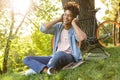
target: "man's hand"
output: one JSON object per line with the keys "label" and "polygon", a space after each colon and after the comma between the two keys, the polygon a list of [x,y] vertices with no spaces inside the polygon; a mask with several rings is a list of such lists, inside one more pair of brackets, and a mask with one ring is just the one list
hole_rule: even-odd
{"label": "man's hand", "polygon": [[88,37],[86,35],[80,28],[77,24],[77,23],[79,19],[77,17],[73,19],[71,24],[72,24],[73,27],[80,42],[86,39]]}
{"label": "man's hand", "polygon": [[73,19],[71,24],[73,25],[77,23],[79,19],[77,17]]}

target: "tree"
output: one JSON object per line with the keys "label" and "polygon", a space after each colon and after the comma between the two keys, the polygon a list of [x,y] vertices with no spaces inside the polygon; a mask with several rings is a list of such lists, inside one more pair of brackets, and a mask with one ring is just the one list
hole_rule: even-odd
{"label": "tree", "polygon": [[[0,70],[1,75],[2,73],[6,73],[7,71],[7,65],[8,59],[10,48],[11,42],[14,36],[16,36],[19,29],[23,23],[26,16],[28,12],[26,12],[26,13],[23,17],[22,21],[21,22],[18,26],[14,34],[13,32],[15,20],[14,16],[15,18],[15,14],[13,5],[12,3],[11,9],[11,13],[10,11],[11,15],[11,21],[10,30],[8,34],[8,38],[7,38],[4,52],[3,63],[3,68],[4,69]],[[10,3],[9,0],[8,2]],[[3,2],[2,0],[1,2]],[[4,7],[4,9],[5,9],[5,8]]]}
{"label": "tree", "polygon": [[[31,5],[30,10],[29,8],[25,15],[23,15],[19,13],[15,13],[13,6],[11,11],[10,9],[10,11],[5,8],[10,8],[10,5],[6,7],[2,8],[3,11],[1,12],[5,12],[5,10],[7,14],[6,16],[10,19],[8,20],[9,24],[5,25],[10,29],[7,31],[6,41],[4,48],[5,48],[3,58],[3,65],[1,69],[0,68],[0,73],[6,73],[8,68],[8,65],[10,65],[10,63],[8,64],[9,59],[11,59],[9,54],[12,52],[14,52],[15,51],[10,49],[14,49],[10,47],[14,45],[13,44],[18,43],[16,42],[14,43],[13,41],[19,36],[21,35],[18,35],[20,29],[23,23],[25,24],[35,26],[33,27],[34,31],[32,38],[33,36],[33,42],[35,46],[36,45],[38,46],[33,49],[33,47],[30,47],[34,45],[31,45],[30,46],[29,51],[27,52],[32,52],[37,53],[35,54],[40,53],[37,55],[41,55],[45,53],[46,53],[46,54],[47,56],[49,52],[50,54],[51,48],[49,48],[50,46],[50,37],[49,35],[47,39],[46,36],[48,35],[44,36],[46,35],[41,35],[40,31],[39,30],[39,26],[40,26],[42,25],[38,25],[43,23],[42,21],[44,20],[45,22],[50,20],[56,17],[53,17],[54,14],[55,16],[57,12],[55,13],[53,12],[59,9],[53,6],[55,5],[51,5],[51,2],[53,1],[45,0],[38,0],[34,2],[31,3]],[[22,19],[16,27],[15,25],[16,21],[15,18],[18,15],[22,16]],[[20,50],[18,49],[19,51],[17,52],[16,50],[15,52],[19,53]],[[47,42],[48,46],[48,47],[45,45]],[[40,4],[39,4],[36,2],[39,1]],[[1,35],[0,33],[0,37],[2,37]],[[26,52],[28,51],[24,52],[24,53],[28,53]],[[12,53],[12,54],[13,55],[15,53]],[[15,45],[14,46],[18,45],[17,44]],[[25,46],[25,45],[26,44],[22,45]],[[9,17],[8,14],[10,15]],[[40,44],[37,43],[42,43]],[[12,13],[10,14],[8,13]],[[32,19],[31,17],[32,15]],[[34,15],[34,19],[33,17]],[[43,51],[44,49],[44,53]],[[41,4],[42,3],[44,4]],[[46,52],[45,51],[46,49]]]}

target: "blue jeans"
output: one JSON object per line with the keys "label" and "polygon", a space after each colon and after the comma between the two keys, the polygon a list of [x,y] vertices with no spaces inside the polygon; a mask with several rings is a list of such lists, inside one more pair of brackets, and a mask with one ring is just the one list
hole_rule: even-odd
{"label": "blue jeans", "polygon": [[62,51],[59,52],[55,53],[57,54],[53,54],[55,55],[51,57],[52,56],[45,56],[47,57],[43,56],[29,56],[24,59],[24,63],[29,67],[35,71],[35,72],[40,73],[43,69],[45,67],[49,67],[47,68],[51,67],[57,69],[55,70],[60,70],[61,69],[66,65],[72,62],[74,62],[74,59],[72,55],[70,54],[68,54]]}

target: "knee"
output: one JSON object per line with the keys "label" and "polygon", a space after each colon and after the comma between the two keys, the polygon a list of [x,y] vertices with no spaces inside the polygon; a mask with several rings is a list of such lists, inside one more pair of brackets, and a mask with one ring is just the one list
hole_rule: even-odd
{"label": "knee", "polygon": [[58,61],[64,58],[65,54],[63,52],[59,52],[54,56],[55,60],[57,60]]}

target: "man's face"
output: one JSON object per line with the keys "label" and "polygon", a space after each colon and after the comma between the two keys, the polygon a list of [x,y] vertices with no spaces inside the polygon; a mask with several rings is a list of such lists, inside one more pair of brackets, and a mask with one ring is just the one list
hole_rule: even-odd
{"label": "man's face", "polygon": [[66,25],[71,25],[71,23],[73,19],[73,15],[71,11],[70,10],[66,10],[64,13],[63,18],[63,24]]}

